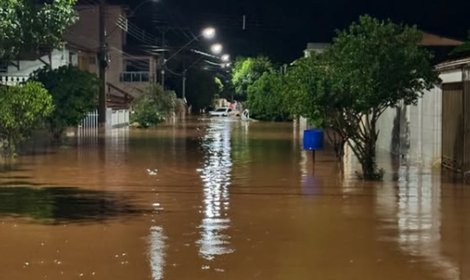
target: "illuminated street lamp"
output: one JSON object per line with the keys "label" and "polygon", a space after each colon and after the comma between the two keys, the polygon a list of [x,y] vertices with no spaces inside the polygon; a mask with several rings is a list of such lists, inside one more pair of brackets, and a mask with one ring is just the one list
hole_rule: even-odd
{"label": "illuminated street lamp", "polygon": [[230,55],[226,54],[225,54],[221,56],[221,60],[224,62],[229,62],[230,60]]}
{"label": "illuminated street lamp", "polygon": [[199,35],[195,37],[178,50],[171,56],[167,59],[166,58],[165,63],[172,59],[182,51],[184,50],[191,44],[195,41],[202,37],[209,40],[213,39],[215,37],[216,31],[213,27],[207,27],[203,29]]}
{"label": "illuminated street lamp", "polygon": [[215,45],[214,43],[211,47],[211,49],[212,53],[216,54],[220,54],[222,52],[223,48],[223,46],[221,44],[217,43]]}
{"label": "illuminated street lamp", "polygon": [[199,35],[195,37],[179,49],[172,55],[167,59],[164,59],[162,66],[162,72],[161,70],[162,77],[162,81],[161,85],[164,90],[165,82],[165,72],[164,68],[167,62],[175,57],[184,50],[188,47],[195,41],[200,39],[201,37],[210,40],[214,38],[216,34],[216,32],[215,28],[211,27],[206,27],[201,31]]}
{"label": "illuminated street lamp", "polygon": [[211,27],[207,27],[202,30],[201,35],[202,36],[207,39],[213,39],[215,36],[216,32],[215,28]]}

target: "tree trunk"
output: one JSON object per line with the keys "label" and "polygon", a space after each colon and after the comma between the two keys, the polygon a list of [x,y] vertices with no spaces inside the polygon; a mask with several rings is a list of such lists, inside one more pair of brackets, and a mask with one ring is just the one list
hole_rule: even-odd
{"label": "tree trunk", "polygon": [[376,162],[376,143],[378,136],[376,129],[376,123],[379,116],[373,112],[371,115],[364,115],[365,120],[360,124],[361,127],[354,133],[358,133],[353,137],[351,137],[353,143],[348,142],[353,151],[361,165],[362,171],[362,178],[368,180],[378,180],[382,178],[383,174],[383,170],[378,170]]}
{"label": "tree trunk", "polygon": [[379,173],[377,169],[376,158],[376,145],[375,140],[369,139],[364,144],[364,151],[363,155],[359,158],[362,168],[362,175],[364,179],[369,180],[379,179],[380,177],[380,171]]}

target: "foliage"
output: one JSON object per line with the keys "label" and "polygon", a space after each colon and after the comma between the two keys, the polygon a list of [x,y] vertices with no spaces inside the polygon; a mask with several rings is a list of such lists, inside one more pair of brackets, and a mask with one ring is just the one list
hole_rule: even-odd
{"label": "foliage", "polygon": [[308,57],[300,59],[294,62],[292,67],[288,71],[285,79],[286,83],[285,92],[285,101],[284,105],[291,114],[295,116],[302,116],[308,118],[310,123],[316,127],[320,127],[325,129],[326,134],[333,146],[338,159],[342,159],[344,145],[347,139],[347,135],[341,136],[340,130],[335,124],[334,120],[341,114],[341,102],[340,97],[333,94],[331,87],[331,82],[329,81],[330,71],[326,64],[324,56],[318,55],[313,53]]}
{"label": "foliage", "polygon": [[37,126],[42,119],[46,117],[52,112],[53,108],[52,98],[45,88],[40,83],[34,82],[25,83],[27,84],[11,87],[0,87],[0,150],[2,155],[9,157],[14,155],[16,146],[30,134],[33,129]]}
{"label": "foliage", "polygon": [[174,113],[177,103],[176,93],[172,91],[164,91],[158,84],[147,88],[139,97],[134,100],[132,105],[133,111],[131,118],[131,122],[137,122],[142,127],[147,128],[162,122]]}
{"label": "foliage", "polygon": [[467,41],[466,41],[461,45],[454,48],[450,54],[451,57],[456,57],[468,55],[470,54],[470,30],[469,28]]}
{"label": "foliage", "polygon": [[248,91],[248,87],[254,83],[258,79],[266,72],[270,72],[273,71],[273,66],[271,61],[267,57],[261,56],[256,57],[251,57],[245,58],[241,57],[236,60],[232,72],[232,82],[237,100],[246,100]]}
{"label": "foliage", "polygon": [[321,59],[313,57],[299,62],[295,73],[291,74],[291,85],[298,84],[290,93],[293,97],[293,102],[288,107],[295,113],[311,116],[323,126],[334,129],[341,138],[349,144],[362,166],[362,176],[366,179],[376,179],[381,176],[376,164],[376,143],[379,131],[376,126],[378,119],[387,108],[397,106],[401,102],[407,105],[416,103],[426,89],[430,89],[437,80],[437,76],[431,64],[431,54],[417,45],[423,35],[414,27],[395,24],[389,21],[382,21],[363,15],[345,31],[339,31],[331,47]]}
{"label": "foliage", "polygon": [[252,116],[256,119],[274,121],[284,121],[288,119],[290,115],[283,104],[284,104],[284,98],[282,93],[283,91],[285,78],[280,72],[273,71],[263,73],[261,77],[248,87],[248,94],[247,105]]}
{"label": "foliage", "polygon": [[88,113],[96,108],[97,99],[99,88],[99,83],[98,79],[95,75],[88,72],[82,71],[76,67],[70,66],[63,66],[53,70],[49,68],[43,68],[33,73],[31,79],[42,83],[52,96],[55,109],[47,119],[50,130],[56,139],[60,138],[64,130],[70,126],[76,126]]}
{"label": "foliage", "polygon": [[376,124],[379,118],[388,107],[395,107],[402,101],[405,105],[414,104],[426,89],[430,89],[437,80],[437,75],[433,70],[431,63],[431,55],[426,51],[417,45],[423,34],[414,27],[395,24],[389,21],[382,21],[366,16],[362,16],[357,23],[352,23],[348,30],[339,32],[332,46],[327,55],[328,65],[332,68],[328,76],[342,112],[333,120],[333,124],[339,128],[341,135],[348,140],[349,145],[361,163],[364,179],[374,179],[381,173],[377,171],[376,159],[376,142],[379,134]]}
{"label": "foliage", "polygon": [[76,0],[54,0],[42,5],[37,5],[36,1],[26,0],[2,0],[0,3],[0,35],[0,58],[5,59],[11,59],[21,53],[35,53],[39,50],[49,50],[53,48],[61,46],[63,33],[69,26],[75,22],[76,18],[74,7]]}
{"label": "foliage", "polygon": [[220,85],[216,81],[211,73],[204,71],[194,69],[190,73],[188,77],[188,86],[186,96],[188,103],[191,104],[193,112],[197,112],[201,109],[204,109],[212,105],[214,98],[220,91]]}

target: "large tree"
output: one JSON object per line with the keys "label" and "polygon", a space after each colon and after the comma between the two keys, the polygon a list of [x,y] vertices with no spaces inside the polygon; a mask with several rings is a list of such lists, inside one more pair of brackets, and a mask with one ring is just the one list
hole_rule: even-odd
{"label": "large tree", "polygon": [[62,36],[66,29],[75,22],[76,18],[75,12],[73,8],[76,0],[56,0],[48,1],[43,4],[37,4],[38,1],[28,0],[0,0],[0,59],[7,60],[15,58],[20,54],[36,54],[49,51],[53,48],[60,47],[63,41]]}
{"label": "large tree", "polygon": [[248,87],[254,83],[258,79],[266,72],[269,72],[273,70],[273,65],[271,61],[266,57],[262,56],[256,57],[241,57],[236,60],[232,72],[232,84],[234,88],[235,94],[235,98],[242,101],[246,100],[248,91]]}
{"label": "large tree", "polygon": [[432,55],[418,45],[422,33],[414,27],[395,24],[390,21],[382,21],[363,15],[346,30],[338,32],[331,47],[321,59],[307,59],[300,63],[294,76],[294,91],[290,93],[296,101],[290,106],[298,113],[319,119],[324,126],[335,130],[340,137],[348,143],[361,164],[363,177],[367,179],[375,179],[381,176],[376,163],[376,143],[379,132],[377,121],[386,109],[397,106],[402,102],[406,105],[414,104],[426,89],[430,89],[438,79],[431,64]]}

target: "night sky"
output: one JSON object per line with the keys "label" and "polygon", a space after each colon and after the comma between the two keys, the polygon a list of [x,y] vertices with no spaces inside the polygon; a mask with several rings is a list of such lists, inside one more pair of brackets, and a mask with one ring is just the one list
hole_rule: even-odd
{"label": "night sky", "polygon": [[[466,39],[467,31],[470,27],[470,1],[440,0],[417,1],[409,0],[314,0],[310,1],[294,0],[172,0],[159,0],[159,3],[148,2],[139,7],[131,21],[155,36],[159,36],[163,27],[170,30],[167,35],[169,44],[180,44],[189,38],[189,30],[196,34],[200,28],[206,25],[212,25],[218,29],[218,39],[232,56],[264,54],[280,62],[289,62],[301,56],[307,42],[329,42],[334,35],[336,29],[343,29],[360,15],[367,14],[383,19],[389,18],[397,22],[416,25],[423,30],[441,35],[459,39]],[[132,9],[144,1],[130,0],[115,0],[114,2],[129,5]],[[246,30],[242,30],[242,18],[245,14],[247,21]]]}

